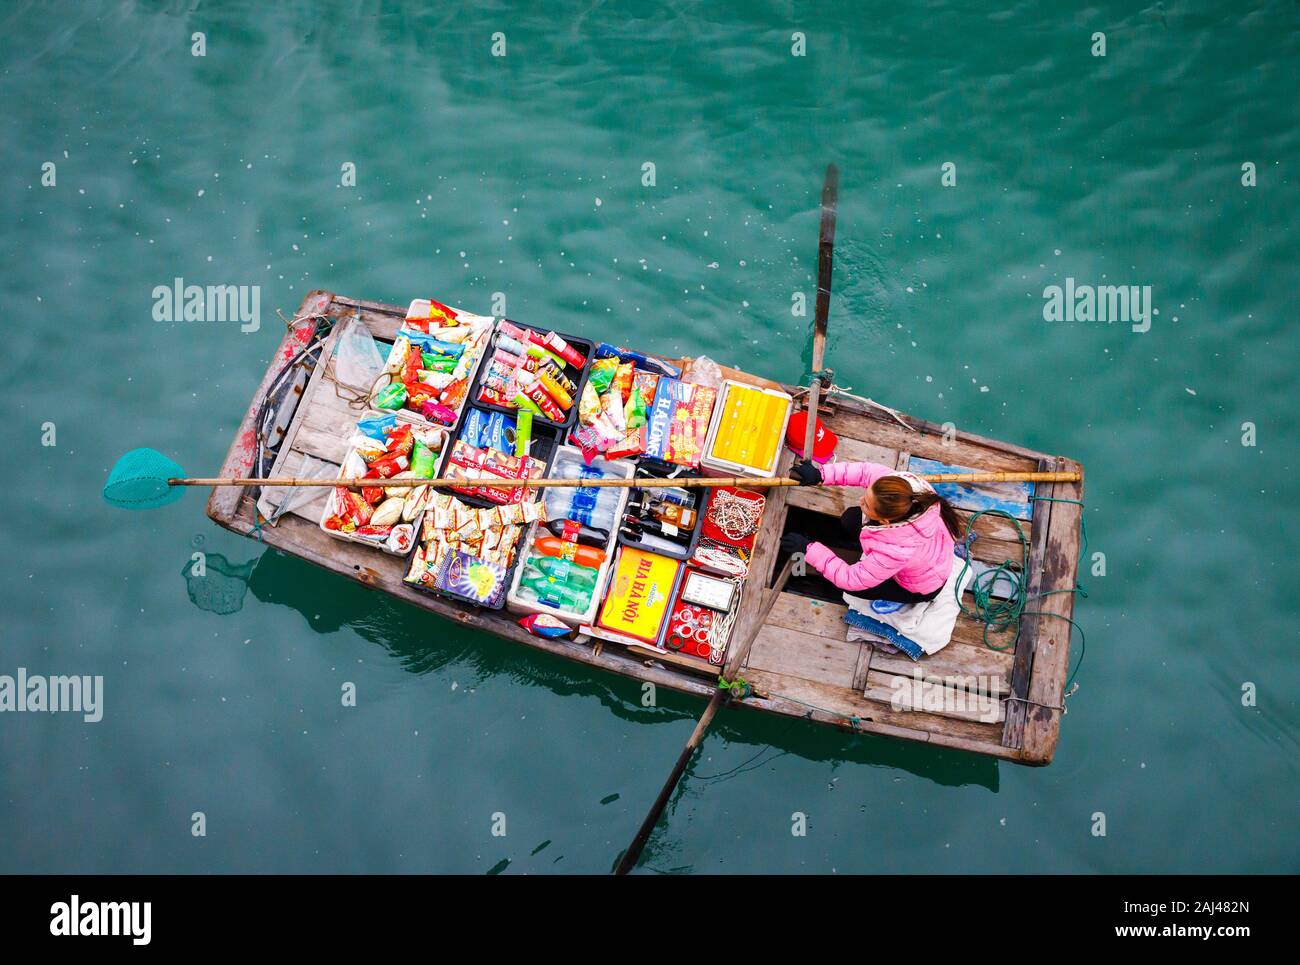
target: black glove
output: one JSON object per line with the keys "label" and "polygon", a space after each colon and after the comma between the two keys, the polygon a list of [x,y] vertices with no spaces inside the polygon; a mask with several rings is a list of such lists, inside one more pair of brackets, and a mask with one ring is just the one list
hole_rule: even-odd
{"label": "black glove", "polygon": [[800,486],[820,485],[823,479],[822,474],[818,467],[810,461],[806,461],[793,466],[791,472],[791,478],[796,479]]}
{"label": "black glove", "polygon": [[806,553],[807,548],[814,541],[802,534],[790,532],[783,535],[780,542],[780,548],[783,552],[791,554],[798,553]]}

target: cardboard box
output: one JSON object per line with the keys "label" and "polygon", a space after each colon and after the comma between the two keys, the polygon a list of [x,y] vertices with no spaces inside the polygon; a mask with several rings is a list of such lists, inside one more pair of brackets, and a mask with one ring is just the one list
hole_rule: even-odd
{"label": "cardboard box", "polygon": [[614,566],[609,588],[597,625],[623,635],[656,645],[663,634],[682,567],[681,561],[627,546],[622,546]]}

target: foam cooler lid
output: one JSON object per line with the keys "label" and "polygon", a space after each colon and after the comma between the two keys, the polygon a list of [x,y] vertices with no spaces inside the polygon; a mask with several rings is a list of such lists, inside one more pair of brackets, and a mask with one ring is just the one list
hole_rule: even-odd
{"label": "foam cooler lid", "polygon": [[723,384],[715,409],[701,465],[717,470],[761,477],[771,476],[775,474],[793,403],[791,396],[779,391],[727,380]]}

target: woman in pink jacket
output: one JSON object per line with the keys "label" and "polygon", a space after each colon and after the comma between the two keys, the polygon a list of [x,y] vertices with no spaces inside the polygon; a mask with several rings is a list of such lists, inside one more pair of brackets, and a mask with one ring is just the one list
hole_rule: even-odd
{"label": "woman in pink jacket", "polygon": [[782,537],[782,550],[805,553],[806,562],[836,586],[862,598],[912,603],[935,599],[952,571],[955,541],[960,533],[960,521],[950,505],[925,481],[913,474],[870,462],[829,464],[821,468],[811,463],[800,463],[791,473],[802,485],[833,484],[865,487],[860,506],[847,510],[840,519],[847,532],[857,533],[863,553],[858,563],[847,563],[825,546],[795,532]]}

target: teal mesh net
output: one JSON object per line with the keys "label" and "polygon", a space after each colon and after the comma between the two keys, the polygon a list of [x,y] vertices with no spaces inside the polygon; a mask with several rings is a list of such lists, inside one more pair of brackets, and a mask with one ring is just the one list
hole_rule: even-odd
{"label": "teal mesh net", "polygon": [[137,448],[123,455],[112,469],[102,491],[104,500],[115,507],[130,509],[148,509],[162,506],[182,498],[185,488],[169,486],[166,480],[185,476],[182,467],[156,450],[149,448]]}

